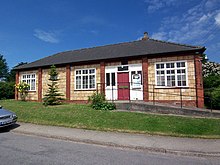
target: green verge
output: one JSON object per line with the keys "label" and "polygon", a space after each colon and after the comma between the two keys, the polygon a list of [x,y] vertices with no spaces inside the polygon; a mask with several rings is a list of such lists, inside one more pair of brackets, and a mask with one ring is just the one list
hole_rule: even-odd
{"label": "green verge", "polygon": [[1,100],[0,105],[16,113],[18,117],[18,122],[26,122],[30,123],[46,125],[61,126],[73,128],[79,128],[95,130],[104,131],[115,131],[122,132],[139,133],[143,133],[174,136],[187,137],[212,138],[220,138],[220,119],[204,118],[183,117],[179,116],[159,115],[126,112],[93,110],[89,105],[77,104],[67,104],[56,106],[52,106],[44,107],[41,103],[33,102],[26,102],[11,100]]}

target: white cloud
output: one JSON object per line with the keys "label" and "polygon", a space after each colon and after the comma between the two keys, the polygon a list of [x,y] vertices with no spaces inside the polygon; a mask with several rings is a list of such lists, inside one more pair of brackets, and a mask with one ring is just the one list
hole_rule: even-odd
{"label": "white cloud", "polygon": [[191,8],[190,8],[184,13],[178,16],[175,16],[164,18],[161,26],[157,32],[153,33],[152,38],[165,40],[182,43],[192,43],[197,45],[202,45],[216,36],[212,34],[220,27],[216,26],[220,24],[220,16],[219,9],[215,7],[219,5],[218,4],[217,1],[213,0],[214,1],[208,0],[203,0],[197,5]]}
{"label": "white cloud", "polygon": [[148,6],[147,5],[148,12],[152,13],[153,12],[163,8],[173,6],[177,4],[176,2],[180,0],[145,0],[145,4],[146,2]]}
{"label": "white cloud", "polygon": [[220,26],[220,11],[215,17],[216,24],[219,26]]}
{"label": "white cloud", "polygon": [[166,33],[164,32],[156,32],[158,33],[153,33],[151,38],[152,38],[160,40],[166,40],[167,38],[166,37]]}
{"label": "white cloud", "polygon": [[59,43],[59,39],[57,37],[57,33],[55,32],[50,32],[52,31],[47,32],[39,29],[35,29],[34,32],[34,36],[43,41],[51,43]]}

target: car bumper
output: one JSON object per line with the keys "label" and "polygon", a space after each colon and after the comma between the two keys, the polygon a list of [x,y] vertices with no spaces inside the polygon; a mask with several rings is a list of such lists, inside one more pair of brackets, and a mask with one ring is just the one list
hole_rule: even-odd
{"label": "car bumper", "polygon": [[15,124],[17,121],[17,117],[12,120],[4,121],[0,121],[0,128],[9,126]]}

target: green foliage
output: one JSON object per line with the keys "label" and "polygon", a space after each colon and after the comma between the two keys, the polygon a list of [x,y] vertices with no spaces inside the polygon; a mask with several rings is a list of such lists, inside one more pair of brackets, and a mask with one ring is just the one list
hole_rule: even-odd
{"label": "green foliage", "polygon": [[50,69],[49,75],[50,75],[49,81],[52,83],[48,84],[49,89],[48,89],[47,93],[43,99],[43,105],[47,106],[48,105],[60,105],[64,99],[60,96],[64,96],[59,92],[58,88],[59,89],[57,84],[58,84],[59,79],[58,78],[58,71],[57,73],[56,68],[53,64]]}
{"label": "green foliage", "polygon": [[207,108],[218,109],[220,110],[220,64],[215,62],[211,62],[206,59],[205,60],[205,55],[203,55],[203,61],[202,59],[203,65],[203,77],[204,97],[204,101],[205,105]]}
{"label": "green foliage", "polygon": [[208,76],[203,78],[204,84],[204,88],[208,89],[209,88],[215,88],[219,86],[220,86],[220,75],[216,75],[212,74]]}
{"label": "green foliage", "polygon": [[20,94],[21,100],[24,101],[25,101],[28,94],[28,93],[30,86],[30,85],[24,82],[20,82],[19,84],[15,84],[15,88],[17,89]]}
{"label": "green foliage", "polygon": [[103,94],[95,93],[91,96],[89,96],[88,101],[91,102],[91,105],[93,109],[98,110],[115,110],[116,108],[115,104],[113,103],[106,102],[105,97],[105,95]]}
{"label": "green foliage", "polygon": [[212,91],[211,95],[212,101],[212,105],[214,109],[216,109],[220,110],[220,86],[216,88],[214,88],[216,89]]}
{"label": "green foliage", "polygon": [[8,72],[9,68],[8,70],[8,66],[6,60],[7,59],[4,59],[3,55],[0,54],[0,80],[5,80],[7,76]]}
{"label": "green foliage", "polygon": [[129,132],[166,135],[194,137],[220,138],[220,119],[205,118],[185,117],[169,115],[156,115],[143,113],[111,111],[101,111],[93,110],[90,105],[84,104],[65,104],[58,106],[50,106],[44,107],[41,103],[35,102],[26,102],[10,100],[0,100],[0,105],[15,112],[19,117],[19,122],[25,122],[37,124],[71,127],[72,128],[80,128],[93,130],[106,131],[112,131]]}
{"label": "green foliage", "polygon": [[14,99],[14,93],[15,89],[14,86],[14,82],[0,82],[0,100],[5,99]]}
{"label": "green foliage", "polygon": [[204,94],[205,100],[204,98],[205,105],[207,108],[220,109],[220,75],[216,74],[211,74],[206,77],[204,77]]}

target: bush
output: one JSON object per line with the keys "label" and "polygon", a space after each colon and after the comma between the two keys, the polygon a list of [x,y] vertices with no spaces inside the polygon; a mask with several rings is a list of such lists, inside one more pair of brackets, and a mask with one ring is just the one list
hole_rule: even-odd
{"label": "bush", "polygon": [[205,105],[207,108],[220,109],[220,75],[211,74],[206,77],[204,77],[204,97],[205,95],[204,101]]}
{"label": "bush", "polygon": [[91,97],[90,95],[88,101],[91,102],[91,105],[93,109],[98,110],[115,110],[116,108],[115,104],[114,103],[110,103],[106,102],[105,97],[105,95],[103,94],[94,93]]}
{"label": "bush", "polygon": [[19,84],[15,84],[15,86],[17,90],[20,94],[21,100],[24,101],[25,101],[28,94],[28,91],[30,87],[30,85],[24,82],[20,82]]}
{"label": "bush", "polygon": [[14,82],[0,82],[0,100],[5,99],[14,99],[15,93]]}
{"label": "bush", "polygon": [[220,86],[216,88],[211,92],[211,96],[212,102],[211,101],[212,104],[212,108],[214,109],[216,109],[220,110]]}

